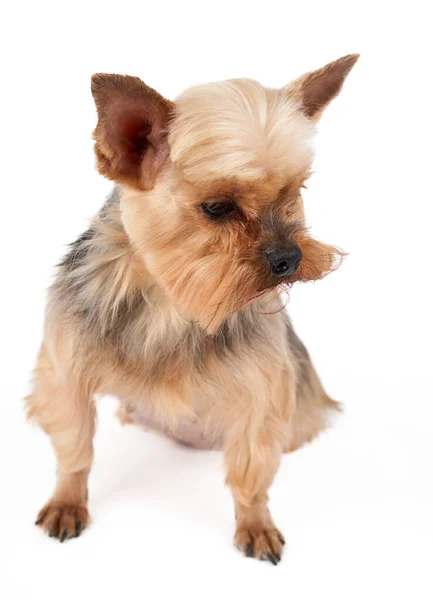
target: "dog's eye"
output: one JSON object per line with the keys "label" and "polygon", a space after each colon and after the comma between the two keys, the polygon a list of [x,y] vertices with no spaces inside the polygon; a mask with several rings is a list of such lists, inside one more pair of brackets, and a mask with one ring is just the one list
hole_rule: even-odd
{"label": "dog's eye", "polygon": [[201,205],[202,209],[210,218],[215,219],[224,218],[232,215],[239,211],[238,207],[235,203],[230,201],[218,202],[214,202],[206,202]]}

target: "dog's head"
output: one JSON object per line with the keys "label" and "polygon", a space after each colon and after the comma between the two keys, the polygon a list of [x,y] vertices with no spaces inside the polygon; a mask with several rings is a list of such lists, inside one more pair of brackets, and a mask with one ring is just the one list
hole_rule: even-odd
{"label": "dog's head", "polygon": [[312,142],[316,123],[323,110],[339,92],[347,75],[357,60],[358,55],[348,55],[317,71],[306,74],[282,89],[268,89],[251,80],[234,80],[198,86],[186,91],[173,104],[135,77],[99,74],[92,77],[92,90],[99,118],[94,134],[98,170],[105,176],[119,183],[122,188],[121,202],[122,220],[128,236],[150,272],[183,310],[197,319],[207,332],[215,332],[226,317],[238,311],[258,296],[283,284],[320,279],[338,265],[341,252],[312,238],[306,229],[301,190],[309,176],[313,158]]}

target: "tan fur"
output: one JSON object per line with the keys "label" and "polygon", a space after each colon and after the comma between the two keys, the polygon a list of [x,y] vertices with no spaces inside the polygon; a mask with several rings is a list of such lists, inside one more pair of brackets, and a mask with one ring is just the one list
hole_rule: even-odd
{"label": "tan fur", "polygon": [[[93,460],[94,394],[115,394],[121,402],[119,415],[123,423],[137,422],[198,448],[223,448],[229,487],[233,490],[237,522],[235,544],[248,555],[278,563],[285,540],[272,522],[267,505],[267,493],[283,452],[298,448],[325,428],[328,411],[339,407],[326,395],[305,349],[295,333],[278,296],[280,287],[321,278],[336,267],[343,253],[312,238],[306,227],[300,188],[311,172],[313,121],[302,109],[301,84],[273,91],[247,79],[201,86],[185,92],[173,105],[135,78],[97,75],[92,87],[100,119],[94,135],[99,170],[121,184],[64,260],[49,297],[44,338],[34,375],[34,390],[27,400],[28,412],[51,438],[58,462],[57,488],[48,504],[41,510],[36,523],[61,541],[79,534],[87,524],[87,477]],[[301,248],[303,258],[296,272],[279,279],[271,273],[265,250],[275,245]],[[221,222],[210,218],[204,207],[209,201],[233,207],[233,215]],[[324,69],[335,79],[334,63]],[[328,91],[315,99],[329,102]]]}
{"label": "tan fur", "polygon": [[294,176],[309,169],[313,154],[312,141],[315,131],[314,125],[299,109],[299,103],[283,90],[263,88],[257,81],[241,79],[199,86],[185,92],[176,101],[175,118],[170,129],[169,139],[172,160],[177,164],[188,181],[200,183],[234,177],[248,182],[272,179],[276,185],[281,187]]}

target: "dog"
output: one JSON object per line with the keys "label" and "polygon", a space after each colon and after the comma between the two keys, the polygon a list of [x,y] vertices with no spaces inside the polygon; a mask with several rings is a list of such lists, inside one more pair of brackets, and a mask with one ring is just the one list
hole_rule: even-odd
{"label": "dog", "polygon": [[349,55],[302,76],[281,89],[265,88],[253,80],[237,79],[192,87],[171,103],[136,77],[106,74],[93,75],[91,88],[99,119],[93,135],[98,172],[115,182],[113,192],[86,232],[74,242],[61,264],[48,296],[44,337],[35,367],[31,394],[26,399],[27,414],[50,436],[57,460],[57,482],[53,495],[40,512],[35,523],[60,542],[78,536],[89,523],[87,483],[93,457],[96,394],[110,394],[118,397],[122,423],[140,423],[193,447],[223,450],[227,484],[234,497],[236,527],[234,543],[246,556],[279,563],[285,539],[274,524],[268,508],[268,491],[283,453],[297,450],[327,426],[328,416],[340,406],[325,393],[306,350],[289,321],[280,292],[298,281],[317,281],[338,267],[344,252],[312,238],[306,226],[301,192],[311,172],[316,124],[327,105],[336,97],[359,55]]}

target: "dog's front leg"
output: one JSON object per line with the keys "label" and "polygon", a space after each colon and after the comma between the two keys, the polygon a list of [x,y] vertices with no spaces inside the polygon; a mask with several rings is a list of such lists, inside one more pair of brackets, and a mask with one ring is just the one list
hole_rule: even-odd
{"label": "dog's front leg", "polygon": [[95,426],[95,408],[90,388],[67,373],[66,368],[58,362],[55,366],[43,345],[35,371],[33,392],[27,399],[28,416],[36,421],[50,437],[57,459],[57,479],[54,493],[48,502],[39,512],[36,522],[50,537],[55,537],[62,542],[66,539],[79,536],[88,523],[89,515],[87,508],[87,480],[93,457],[93,438]]}
{"label": "dog's front leg", "polygon": [[224,442],[224,450],[227,473],[226,482],[231,488],[234,497],[236,521],[235,546],[247,556],[269,561],[276,565],[280,560],[284,542],[284,538],[272,521],[268,506],[268,490],[280,462],[283,446],[283,437],[284,423],[277,417],[268,416],[262,424],[251,424],[246,414],[244,423],[237,421],[226,434]]}

